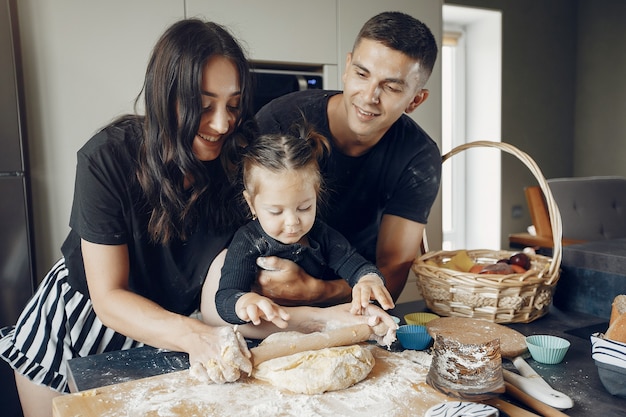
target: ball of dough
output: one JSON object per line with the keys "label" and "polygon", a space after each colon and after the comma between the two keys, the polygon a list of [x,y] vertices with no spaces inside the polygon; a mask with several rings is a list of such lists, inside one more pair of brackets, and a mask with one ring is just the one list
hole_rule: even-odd
{"label": "ball of dough", "polygon": [[345,389],[366,378],[372,369],[375,363],[372,353],[365,347],[358,345],[335,347],[312,351],[307,351],[266,361],[258,365],[253,371],[253,376],[260,380],[266,381],[281,389],[302,394],[320,394],[324,392]]}

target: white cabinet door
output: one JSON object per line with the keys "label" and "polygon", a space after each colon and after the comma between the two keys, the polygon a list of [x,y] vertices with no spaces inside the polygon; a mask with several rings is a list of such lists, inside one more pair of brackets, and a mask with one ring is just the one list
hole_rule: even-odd
{"label": "white cabinet door", "polygon": [[166,27],[184,17],[183,1],[159,0],[118,0],[96,1],[64,0],[49,1],[31,0],[20,0],[18,8],[24,79],[33,193],[37,262],[37,271],[46,272],[59,256],[59,244],[67,236],[69,215],[72,202],[76,151],[99,129],[119,114],[133,111],[133,99],[141,90],[149,55],[155,43]]}
{"label": "white cabinet door", "polygon": [[299,0],[232,0],[228,1],[218,0],[186,0],[186,16],[211,20],[227,26],[248,50],[249,56],[252,60],[303,64],[336,64],[337,52],[336,0],[317,0],[313,1]]}

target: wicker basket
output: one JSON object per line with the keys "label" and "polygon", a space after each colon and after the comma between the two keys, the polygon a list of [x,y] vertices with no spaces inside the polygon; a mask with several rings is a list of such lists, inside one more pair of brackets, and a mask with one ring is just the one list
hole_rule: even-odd
{"label": "wicker basket", "polygon": [[[522,274],[500,275],[478,274],[453,270],[436,266],[425,262],[431,260],[438,265],[452,258],[458,251],[430,251],[417,258],[411,267],[417,278],[417,283],[428,308],[439,315],[484,319],[498,323],[527,323],[545,315],[548,311],[559,276],[562,251],[562,230],[561,217],[549,187],[541,171],[532,158],[512,145],[500,142],[476,141],[458,146],[442,157],[442,163],[454,155],[469,148],[480,147],[496,148],[515,156],[529,168],[536,178],[546,199],[553,236],[553,253],[551,258],[546,256],[530,254],[532,268]],[[467,250],[468,255],[476,262],[485,263],[495,263],[500,259],[507,258],[516,252],[500,250]]]}

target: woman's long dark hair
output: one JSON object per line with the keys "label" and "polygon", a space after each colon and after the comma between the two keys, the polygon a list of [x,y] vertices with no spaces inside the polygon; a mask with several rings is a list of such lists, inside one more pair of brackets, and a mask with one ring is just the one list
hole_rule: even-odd
{"label": "woman's long dark hair", "polygon": [[[145,194],[151,213],[148,230],[152,240],[165,245],[173,238],[186,239],[201,216],[206,216],[211,227],[219,228],[234,227],[240,223],[240,210],[233,206],[236,177],[239,149],[247,144],[256,130],[253,119],[251,79],[249,63],[240,45],[226,29],[218,24],[194,19],[178,21],[166,31],[154,47],[147,69],[143,90],[145,101],[144,138],[140,148],[137,174],[138,181]],[[201,95],[202,75],[207,59],[217,55],[231,59],[238,69],[241,94],[239,109],[234,131],[224,142],[220,156],[223,172],[209,171],[204,163],[196,158],[192,150],[192,144],[199,127],[202,108]],[[194,181],[191,190],[185,190],[183,182],[186,175]]]}

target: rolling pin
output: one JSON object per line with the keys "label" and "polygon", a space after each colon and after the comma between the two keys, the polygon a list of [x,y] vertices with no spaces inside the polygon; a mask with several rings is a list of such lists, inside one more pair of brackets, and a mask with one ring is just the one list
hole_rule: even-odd
{"label": "rolling pin", "polygon": [[515,386],[508,382],[505,381],[506,393],[510,395],[531,408],[540,413],[545,417],[568,417],[566,414],[534,398],[521,390]]}
{"label": "rolling pin", "polygon": [[498,398],[494,398],[487,400],[481,402],[488,404],[495,407],[506,414],[511,417],[543,417],[539,415],[526,410],[513,404]]}
{"label": "rolling pin", "polygon": [[296,339],[285,342],[270,343],[251,348],[253,367],[268,360],[293,354],[311,350],[317,350],[330,347],[345,346],[367,341],[370,336],[372,331],[368,325],[364,324],[360,324],[326,331],[304,334]]}

